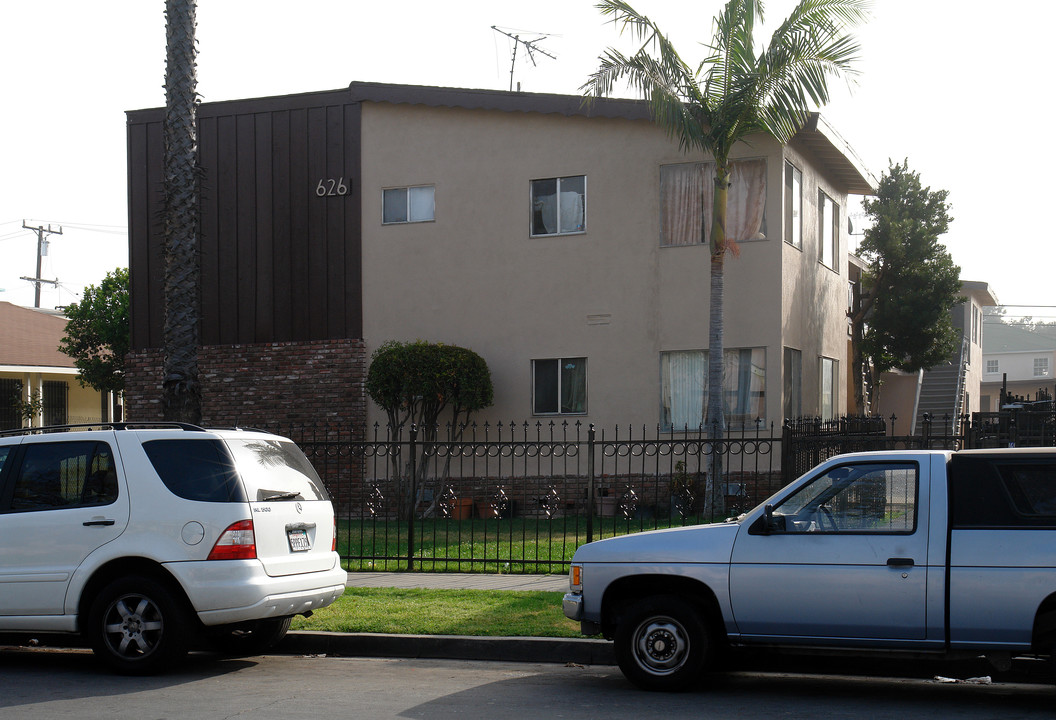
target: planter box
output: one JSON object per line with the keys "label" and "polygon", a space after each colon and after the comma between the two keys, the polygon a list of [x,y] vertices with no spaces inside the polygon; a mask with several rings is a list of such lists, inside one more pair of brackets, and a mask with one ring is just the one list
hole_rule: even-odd
{"label": "planter box", "polygon": [[472,518],[474,502],[471,498],[456,498],[451,503],[451,519],[461,520]]}

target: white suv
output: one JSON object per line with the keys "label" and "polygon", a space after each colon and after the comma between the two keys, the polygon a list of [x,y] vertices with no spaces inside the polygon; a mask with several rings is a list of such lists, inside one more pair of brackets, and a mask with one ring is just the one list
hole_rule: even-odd
{"label": "white suv", "polygon": [[346,577],[337,553],[335,513],[322,482],[301,450],[288,439],[258,431],[208,430],[185,424],[127,425],[33,429],[0,433],[0,632],[80,633],[116,671],[139,674],[155,672],[184,655],[196,638],[206,638],[223,649],[246,653],[259,652],[283,637],[292,617],[329,605],[343,593]]}

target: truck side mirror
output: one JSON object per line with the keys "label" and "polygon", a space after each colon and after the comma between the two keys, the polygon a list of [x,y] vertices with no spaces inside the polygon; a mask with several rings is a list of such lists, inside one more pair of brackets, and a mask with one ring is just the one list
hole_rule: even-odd
{"label": "truck side mirror", "polygon": [[770,534],[774,531],[773,508],[773,504],[766,504],[764,511],[764,534]]}

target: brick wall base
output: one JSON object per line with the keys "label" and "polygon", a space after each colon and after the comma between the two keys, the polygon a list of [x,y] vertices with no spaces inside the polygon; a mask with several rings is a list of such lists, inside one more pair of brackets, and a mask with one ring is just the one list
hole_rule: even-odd
{"label": "brick wall base", "polygon": [[[366,419],[366,398],[364,388],[366,361],[364,343],[359,338],[321,341],[204,346],[199,349],[199,370],[202,393],[202,424],[206,426],[232,426],[280,428],[285,425],[329,425],[346,427],[354,438],[363,438]],[[162,420],[165,413],[162,402],[163,354],[161,349],[131,351],[126,361],[126,419],[133,421]]]}

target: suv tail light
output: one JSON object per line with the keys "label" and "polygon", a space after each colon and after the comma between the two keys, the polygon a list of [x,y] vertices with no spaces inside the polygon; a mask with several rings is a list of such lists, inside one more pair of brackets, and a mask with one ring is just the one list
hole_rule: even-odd
{"label": "suv tail light", "polygon": [[332,544],[332,552],[336,552],[337,548],[337,533],[338,527],[337,522],[336,515],[335,513],[334,522],[334,528]]}
{"label": "suv tail light", "polygon": [[253,523],[251,519],[237,522],[229,526],[220,536],[214,545],[207,559],[212,560],[241,559],[253,559],[257,558]]}

